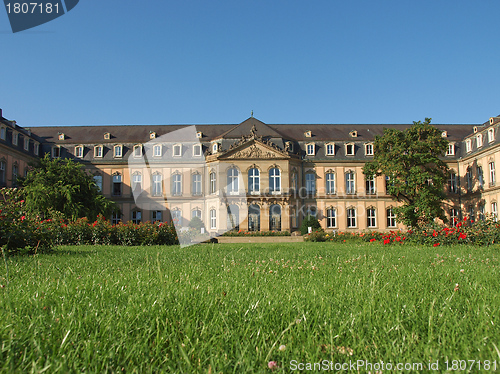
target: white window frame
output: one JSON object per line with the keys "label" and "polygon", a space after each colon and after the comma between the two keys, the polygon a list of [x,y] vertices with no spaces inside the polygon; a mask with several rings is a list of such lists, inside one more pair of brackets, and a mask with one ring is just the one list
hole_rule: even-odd
{"label": "white window frame", "polygon": [[[140,194],[142,191],[142,174],[137,172],[133,174],[132,175],[132,192]],[[138,188],[139,185],[139,190]]]}
{"label": "white window frame", "polygon": [[354,156],[355,154],[355,144],[353,143],[346,143],[345,146],[345,152],[346,156]]}
{"label": "white window frame", "polygon": [[18,145],[18,141],[19,133],[15,131],[13,131],[12,134],[12,144],[16,146]]}
{"label": "white window frame", "polygon": [[455,154],[455,143],[449,143],[448,146],[447,153],[446,151],[446,156],[454,156]]}
{"label": "white window frame", "polygon": [[370,208],[367,208],[367,227],[369,228],[373,228],[377,227],[376,216],[376,208],[372,207],[368,207]]}
{"label": "white window frame", "polygon": [[163,179],[161,174],[160,173],[156,173],[152,175],[152,188],[151,192],[153,196],[162,196],[163,194]]}
{"label": "white window frame", "polygon": [[386,223],[388,228],[393,228],[397,226],[396,220],[396,216],[392,207],[390,207],[386,209],[387,221]]}
{"label": "white window frame", "polygon": [[476,143],[478,148],[482,147],[483,145],[483,136],[482,134],[478,134],[476,137]]}
{"label": "white window frame", "polygon": [[210,183],[210,192],[211,194],[215,194],[217,190],[217,185],[216,187],[217,179],[216,173],[217,172],[213,171],[209,173]]}
{"label": "white window frame", "polygon": [[273,194],[277,194],[281,193],[281,172],[279,168],[275,167],[269,170],[269,191]]}
{"label": "white window frame", "polygon": [[468,167],[465,175],[467,191],[471,192],[473,188],[473,179],[472,168],[470,167]]}
{"label": "white window frame", "polygon": [[212,146],[212,153],[217,153],[218,151],[218,145],[217,143],[213,143]]}
{"label": "white window frame", "polygon": [[496,178],[495,165],[494,161],[491,161],[489,164],[489,168],[490,182],[490,186],[494,186],[496,182]]}
{"label": "white window frame", "polygon": [[133,152],[134,158],[138,158],[142,157],[142,145],[134,145],[133,150]]}
{"label": "white window frame", "polygon": [[373,143],[369,143],[365,144],[365,155],[368,156],[373,156],[374,154],[374,147]]}
{"label": "white window frame", "polygon": [[195,144],[193,147],[193,157],[201,157],[202,155],[202,148],[201,144]]}
{"label": "white window frame", "polygon": [[113,156],[116,158],[122,158],[123,156],[123,146],[121,145],[115,145],[113,148]]}
{"label": "white window frame", "polygon": [[353,207],[349,207],[346,212],[347,220],[347,228],[355,228],[357,227],[356,216],[356,209]]}
{"label": "white window frame", "polygon": [[311,172],[307,172],[309,173],[306,173],[306,194],[311,195],[317,194],[316,193],[316,177],[315,173]]}
{"label": "white window frame", "polygon": [[327,143],[325,146],[325,152],[327,156],[334,156],[335,154],[335,144],[333,143]]}
{"label": "white window frame", "polygon": [[97,145],[95,146],[94,147],[94,158],[102,158],[103,156],[103,146],[101,145]]}
{"label": "white window frame", "polygon": [[346,194],[352,195],[356,193],[355,173],[353,172],[355,171],[349,171],[345,173],[345,188]]}
{"label": "white window frame", "polygon": [[238,194],[239,190],[239,180],[238,182],[239,176],[239,171],[236,167],[232,167],[227,170],[227,192],[230,194]]}
{"label": "white window frame", "polygon": [[372,176],[366,176],[365,179],[366,194],[370,195],[374,195],[376,192],[376,180],[374,175]]}
{"label": "white window frame", "polygon": [[325,184],[326,194],[328,195],[332,195],[336,193],[335,177],[335,173],[333,172],[327,172],[325,176]]}
{"label": "white window frame", "polygon": [[174,144],[172,150],[173,157],[181,157],[182,155],[182,144]]}
{"label": "white window frame", "polygon": [[202,178],[201,174],[197,173],[193,173],[195,174],[192,174],[192,195],[194,196],[198,196],[202,195]]}
{"label": "white window frame", "polygon": [[259,194],[260,192],[260,170],[257,168],[250,168],[248,172],[248,189],[250,194]]}
{"label": "white window frame", "polygon": [[83,158],[84,153],[84,149],[83,145],[79,145],[75,146],[75,157],[79,158]]}
{"label": "white window frame", "polygon": [[315,154],[315,144],[313,143],[309,143],[307,144],[306,145],[306,151],[307,155],[312,156],[316,155]]}
{"label": "white window frame", "polygon": [[61,147],[59,146],[53,146],[52,149],[52,157],[55,158],[60,158],[61,156]]}
{"label": "white window frame", "polygon": [[39,143],[35,143],[34,148],[34,154],[38,156],[39,154]]}
{"label": "white window frame", "polygon": [[132,221],[134,224],[138,224],[142,222],[142,212],[143,211],[134,209],[132,212]]}
{"label": "white window frame", "polygon": [[471,152],[472,150],[472,143],[471,139],[466,139],[466,152]]}
{"label": "white window frame", "polygon": [[178,173],[172,175],[172,195],[175,196],[181,196],[182,194],[182,175]]}
{"label": "white window frame", "polygon": [[494,128],[490,128],[488,131],[488,142],[490,143],[494,141],[495,136],[495,132]]}
{"label": "white window frame", "polygon": [[24,150],[28,151],[29,149],[29,138],[25,138],[24,141]]}
{"label": "white window frame", "polygon": [[152,213],[151,220],[152,218],[152,223],[159,222],[163,222],[163,215],[161,210],[153,210]]}
{"label": "white window frame", "polygon": [[450,175],[448,186],[450,194],[451,193],[458,193],[457,175],[455,172],[451,172]]}
{"label": "white window frame", "polygon": [[216,214],[216,209],[211,209],[210,212],[210,229],[213,230],[217,229],[217,221],[216,217],[217,213]]}
{"label": "white window frame", "polygon": [[491,203],[491,213],[495,222],[497,222],[498,218],[498,208],[497,203],[498,202],[494,201],[492,202]]}
{"label": "white window frame", "polygon": [[478,180],[478,185],[479,189],[482,189],[484,186],[484,175],[483,171],[482,166],[478,165],[476,169],[477,176]]}
{"label": "white window frame", "polygon": [[326,216],[326,227],[329,228],[333,228],[337,227],[336,213],[336,209],[332,207],[328,208],[327,207]]}
{"label": "white window frame", "polygon": [[153,157],[158,158],[158,157],[162,157],[163,152],[162,151],[162,144],[156,144],[154,145],[153,146]]}
{"label": "white window frame", "polygon": [[450,223],[454,226],[458,223],[459,215],[459,211],[457,208],[454,208],[450,209]]}

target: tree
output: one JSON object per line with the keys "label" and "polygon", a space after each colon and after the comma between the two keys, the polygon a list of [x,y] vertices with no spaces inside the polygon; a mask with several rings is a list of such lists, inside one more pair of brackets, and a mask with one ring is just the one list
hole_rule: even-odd
{"label": "tree", "polygon": [[432,222],[436,217],[447,222],[442,204],[445,198],[444,187],[449,171],[448,167],[442,159],[448,147],[448,141],[442,137],[442,132],[430,124],[431,118],[425,118],[425,122],[418,121],[405,131],[394,129],[384,129],[383,136],[375,136],[374,149],[374,160],[365,164],[362,172],[367,176],[374,176],[384,175],[390,179],[386,181],[389,193],[398,201],[403,202],[402,206],[394,208],[397,221],[401,222],[408,226],[413,227]]}
{"label": "tree", "polygon": [[118,210],[115,204],[101,194],[92,176],[83,170],[82,165],[76,163],[69,159],[53,159],[47,154],[34,165],[25,178],[19,178],[19,184],[22,188],[26,203],[24,207],[27,213],[32,213],[48,219],[53,212],[60,212],[66,219],[75,220],[81,217],[86,217],[94,221],[98,214],[108,215]]}
{"label": "tree", "polygon": [[323,230],[316,216],[311,215],[307,215],[302,222],[300,229],[301,233],[301,235],[304,235],[308,233],[308,227],[311,227],[313,231],[319,230]]}

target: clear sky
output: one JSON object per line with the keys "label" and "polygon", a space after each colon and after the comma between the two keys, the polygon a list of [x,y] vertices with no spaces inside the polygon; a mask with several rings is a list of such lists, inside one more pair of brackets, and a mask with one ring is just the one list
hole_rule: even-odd
{"label": "clear sky", "polygon": [[79,4],[67,14],[51,22],[29,30],[12,34],[5,9],[0,7],[0,104],[5,118],[17,120],[20,126],[115,124],[188,124],[241,123],[254,111],[254,116],[266,123],[409,123],[431,117],[434,123],[481,123],[500,113],[500,33],[499,28],[500,0],[443,0],[421,1],[397,0],[336,1],[332,0],[198,0],[171,1],[161,0],[80,0]]}

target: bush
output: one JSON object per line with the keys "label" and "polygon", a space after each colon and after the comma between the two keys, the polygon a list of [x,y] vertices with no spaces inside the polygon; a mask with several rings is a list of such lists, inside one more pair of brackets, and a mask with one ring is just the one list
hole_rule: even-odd
{"label": "bush", "polygon": [[301,235],[309,234],[308,233],[308,227],[311,227],[313,232],[317,230],[322,229],[320,224],[318,220],[315,216],[309,215],[302,221],[302,223],[300,229]]}
{"label": "bush", "polygon": [[244,236],[259,237],[266,236],[291,236],[290,232],[286,231],[246,231],[242,230],[236,231],[232,230],[226,232],[221,235],[224,236],[235,237]]}

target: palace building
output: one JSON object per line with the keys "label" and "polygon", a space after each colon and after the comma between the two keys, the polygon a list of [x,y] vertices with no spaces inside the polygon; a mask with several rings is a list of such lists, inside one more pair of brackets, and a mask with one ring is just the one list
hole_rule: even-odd
{"label": "palace building", "polygon": [[[204,125],[74,126],[24,128],[4,118],[0,109],[0,186],[15,187],[17,176],[27,173],[29,162],[48,153],[55,158],[70,158],[82,164],[95,180],[104,195],[117,203],[123,214],[111,217],[114,223],[121,221],[169,221],[175,218],[184,226],[195,216],[202,218],[211,234],[233,227],[244,230],[271,230],[296,231],[307,214],[315,215],[325,230],[357,231],[364,230],[387,230],[402,227],[396,223],[393,208],[398,204],[386,191],[388,177],[366,178],[362,172],[363,164],[373,158],[375,136],[382,135],[384,128],[408,129],[411,125],[357,124],[265,124],[252,116],[239,124]],[[499,117],[492,117],[484,123],[475,125],[448,124],[435,126],[449,142],[449,148],[444,158],[451,171],[447,187],[448,200],[444,202],[449,219],[459,219],[463,214],[479,220],[488,213],[497,216],[500,184],[496,180],[496,167],[500,162]],[[190,136],[186,136],[188,128],[193,129]],[[184,136],[176,136],[184,130]]]}

